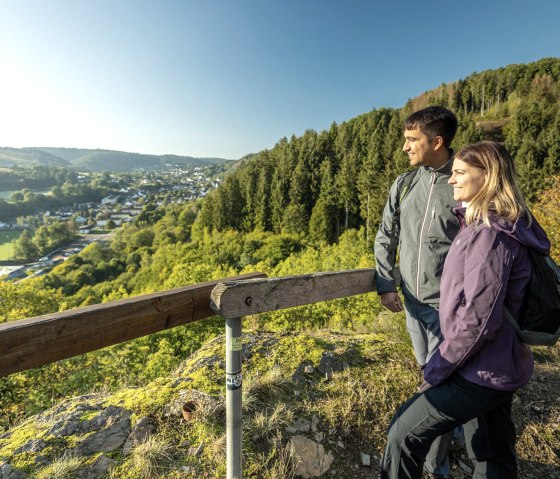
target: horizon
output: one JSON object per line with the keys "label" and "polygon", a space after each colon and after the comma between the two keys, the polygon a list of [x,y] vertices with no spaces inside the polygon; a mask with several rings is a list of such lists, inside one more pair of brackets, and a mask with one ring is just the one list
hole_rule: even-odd
{"label": "horizon", "polygon": [[560,56],[560,34],[555,24],[560,14],[560,4],[538,1],[529,5],[519,0],[488,3],[477,0],[467,5],[420,4],[406,1],[398,5],[377,5],[358,0],[342,5],[335,1],[283,2],[247,0],[235,5],[222,0],[193,0],[187,3],[137,1],[82,3],[58,0],[45,4],[39,0],[25,0],[0,5],[0,55],[5,73],[0,79],[0,100],[4,111],[0,123],[0,143],[9,148],[66,148],[108,150],[151,155],[171,155],[234,160],[273,147],[282,137],[300,136],[308,129],[322,131],[376,108],[401,108],[409,100],[444,83],[451,83],[481,71]]}

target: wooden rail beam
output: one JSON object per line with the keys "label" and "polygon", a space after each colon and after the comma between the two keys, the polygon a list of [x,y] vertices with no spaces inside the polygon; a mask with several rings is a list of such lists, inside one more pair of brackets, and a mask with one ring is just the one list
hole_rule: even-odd
{"label": "wooden rail beam", "polygon": [[250,279],[239,281],[228,281],[219,283],[211,293],[211,306],[213,310],[225,318],[232,318],[298,306],[375,291],[375,269],[359,269],[346,271],[328,272],[264,279]]}
{"label": "wooden rail beam", "polygon": [[[150,334],[216,315],[210,307],[210,293],[215,286],[224,279],[208,282],[174,289],[162,292],[138,296],[96,305],[0,324],[0,376],[2,376],[40,366]],[[267,277],[262,273],[253,273],[226,279],[226,281],[242,280]]]}

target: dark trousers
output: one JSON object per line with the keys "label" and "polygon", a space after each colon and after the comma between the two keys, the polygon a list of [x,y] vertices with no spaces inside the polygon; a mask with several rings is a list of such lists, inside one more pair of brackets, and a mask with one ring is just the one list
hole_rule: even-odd
{"label": "dark trousers", "polygon": [[[417,361],[420,366],[424,366],[438,349],[443,337],[441,332],[439,318],[439,311],[433,307],[419,302],[412,296],[405,291],[404,300],[407,328],[410,336]],[[452,434],[448,433],[440,436],[434,440],[428,453],[425,459],[424,470],[444,476],[449,474],[449,466],[448,453],[450,449],[452,440]]]}
{"label": "dark trousers", "polygon": [[473,479],[517,479],[517,465],[515,451],[515,428],[511,417],[512,391],[499,391],[474,384],[456,374],[442,384],[432,388],[421,394],[415,394],[411,399],[401,406],[391,421],[388,432],[387,445],[381,465],[380,479],[421,479],[424,461],[433,441],[442,434],[449,432],[463,423],[467,450],[475,468]]}

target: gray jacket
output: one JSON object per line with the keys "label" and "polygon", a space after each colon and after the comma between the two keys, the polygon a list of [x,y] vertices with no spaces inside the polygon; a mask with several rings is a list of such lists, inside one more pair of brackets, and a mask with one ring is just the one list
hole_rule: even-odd
{"label": "gray jacket", "polygon": [[[399,267],[402,279],[401,286],[405,295],[410,298],[437,308],[439,304],[440,291],[440,282],[445,258],[453,240],[459,230],[459,222],[452,209],[456,204],[453,198],[453,189],[448,183],[451,173],[452,159],[437,171],[430,167],[420,167],[412,182],[411,188],[401,202],[400,229],[396,231],[399,238]],[[405,177],[402,173],[391,187],[381,223],[375,241],[375,249],[377,276],[376,280],[378,293],[396,291],[396,283],[393,270],[395,265],[391,263],[388,252],[393,214],[398,185]]]}

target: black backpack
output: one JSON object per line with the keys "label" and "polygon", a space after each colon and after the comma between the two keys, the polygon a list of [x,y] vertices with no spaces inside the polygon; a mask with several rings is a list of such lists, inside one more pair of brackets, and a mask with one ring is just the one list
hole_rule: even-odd
{"label": "black backpack", "polygon": [[504,307],[505,315],[516,331],[521,341],[530,345],[543,345],[552,346],[557,342],[560,336],[560,269],[551,257],[529,248],[528,253],[532,263],[532,272],[519,315],[517,319]]}

